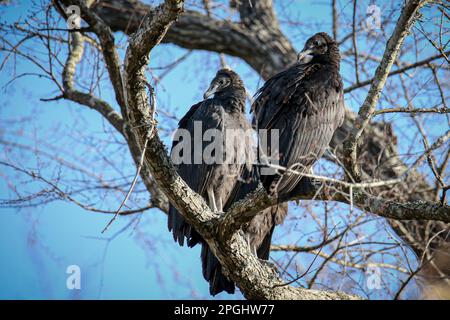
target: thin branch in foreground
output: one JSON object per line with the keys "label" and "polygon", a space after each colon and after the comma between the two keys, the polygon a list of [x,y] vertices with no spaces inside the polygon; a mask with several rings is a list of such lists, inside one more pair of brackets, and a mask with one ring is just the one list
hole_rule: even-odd
{"label": "thin branch in foreground", "polygon": [[434,113],[443,114],[450,113],[450,108],[443,107],[439,108],[440,107],[436,107],[434,108],[393,108],[378,110],[374,113],[374,117],[375,116],[388,113],[409,113],[413,114],[418,113]]}
{"label": "thin branch in foreground", "polygon": [[397,58],[406,36],[418,17],[419,10],[429,1],[426,0],[409,0],[404,6],[395,28],[386,46],[382,60],[376,70],[374,79],[367,95],[362,105],[359,110],[355,125],[348,137],[344,142],[344,163],[353,178],[358,181],[361,179],[361,169],[357,161],[357,149],[358,141],[366,127],[372,118],[383,89],[392,66]]}
{"label": "thin branch in foreground", "polygon": [[[404,73],[409,70],[419,67],[424,66],[435,60],[441,59],[442,58],[442,54],[439,54],[432,56],[423,60],[418,61],[414,63],[408,64],[402,67],[388,73],[388,77],[401,74]],[[372,78],[365,80],[350,86],[344,89],[344,93],[348,93],[354,90],[370,85],[375,79],[376,78]],[[447,51],[446,54],[450,54],[450,51]]]}
{"label": "thin branch in foreground", "polygon": [[[281,284],[273,286],[275,287],[279,287],[286,286],[298,281],[299,280],[305,276],[310,273],[310,270],[314,264],[317,258],[318,258],[324,247],[325,246],[321,246],[319,249],[318,253],[314,256],[313,260],[308,267],[306,271],[299,276],[288,282]],[[324,241],[326,242],[334,230],[335,230],[339,223],[334,226],[333,227],[325,238]]]}
{"label": "thin branch in foreground", "polygon": [[104,228],[101,233],[105,233],[109,227],[115,220],[120,213],[120,211],[124,205],[125,205],[129,198],[131,194],[132,193],[137,181],[140,174],[141,169],[143,165],[146,151],[148,142],[149,139],[146,139],[145,142],[142,152],[139,165],[137,167],[136,173],[134,177],[131,185],[129,190],[126,195],[126,196],[120,205],[116,212],[112,218]]}

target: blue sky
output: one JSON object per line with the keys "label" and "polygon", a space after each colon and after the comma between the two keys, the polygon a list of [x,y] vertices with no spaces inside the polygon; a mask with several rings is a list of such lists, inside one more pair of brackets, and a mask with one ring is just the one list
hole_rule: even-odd
{"label": "blue sky", "polygon": [[[0,299],[120,299],[209,298],[207,284],[202,278],[199,258],[200,248],[189,249],[176,246],[166,228],[166,217],[158,210],[150,210],[139,216],[120,217],[105,235],[99,234],[111,216],[86,211],[66,201],[57,200],[43,206],[18,209],[0,208]],[[129,156],[116,146],[110,146],[111,130],[98,114],[81,106],[64,101],[46,103],[38,100],[54,96],[54,87],[45,79],[25,77],[0,90],[0,138],[33,147],[34,141],[41,141],[43,148],[62,157],[67,156],[79,166],[109,176],[132,176],[134,172]],[[218,55],[200,51],[193,53],[156,85],[159,109],[179,117],[194,103],[200,100],[203,92],[219,66]],[[288,8],[291,19],[308,20],[314,23],[309,30],[300,29],[285,22],[282,26],[298,50],[307,37],[316,31],[331,31],[329,7],[315,1],[292,1]],[[4,149],[3,160],[11,160],[30,170],[40,169],[43,175],[54,175],[59,167],[52,164],[53,159]],[[186,50],[170,45],[161,45],[152,52],[150,67],[165,65],[185,54]],[[227,62],[240,73],[252,94],[261,82],[257,74],[244,63],[235,58],[227,57]],[[16,198],[8,185],[25,178],[13,169],[2,167],[0,182],[0,196],[2,200]],[[0,8],[2,12],[0,20],[10,22],[26,15],[30,7],[27,1],[19,1],[9,6]],[[67,290],[66,285],[66,267],[73,264],[79,265],[82,272],[81,290]],[[16,71],[10,66],[0,72],[0,87],[4,86],[14,74],[34,69],[28,62],[18,61]],[[94,151],[100,151],[117,162],[117,168],[103,169],[101,163],[96,163],[97,156],[93,157]],[[104,209],[113,209],[117,204],[117,199],[109,195],[103,199],[95,199]],[[348,105],[355,108],[362,102],[364,91],[346,99]],[[16,187],[25,193],[42,189],[42,184],[33,183]],[[104,80],[101,97],[115,105],[110,89]],[[143,206],[147,201],[145,193],[136,195],[135,204]],[[348,66],[342,65],[343,78],[352,79],[353,73]],[[78,71],[81,77],[88,75],[91,70],[87,64]],[[75,179],[76,174],[62,170],[62,179]],[[173,127],[176,122],[166,118],[163,126]],[[222,293],[218,298],[241,298],[240,294],[231,296]],[[29,116],[28,121],[23,125],[14,121]],[[342,4],[339,10],[350,11],[352,6]],[[430,126],[430,131],[441,129],[444,124]],[[126,44],[126,38],[119,34],[120,44]],[[57,153],[52,150],[51,145],[58,145]],[[63,49],[60,56],[63,61],[66,53]],[[347,20],[342,33],[349,28]],[[167,134],[164,140],[170,145]],[[285,10],[277,5],[277,11]],[[157,76],[163,72],[155,70]]]}

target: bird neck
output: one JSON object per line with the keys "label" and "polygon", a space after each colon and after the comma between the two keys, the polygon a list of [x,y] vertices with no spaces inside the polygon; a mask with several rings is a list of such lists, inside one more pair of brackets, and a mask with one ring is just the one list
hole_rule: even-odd
{"label": "bird neck", "polygon": [[235,109],[240,112],[245,112],[245,89],[241,87],[236,87],[231,85],[227,89],[222,91],[215,94],[215,98],[219,99],[223,102],[224,106],[232,111]]}
{"label": "bird neck", "polygon": [[337,45],[336,44],[332,44],[329,48],[328,53],[329,58],[329,62],[339,70],[340,66],[340,58],[341,60],[339,49]]}
{"label": "bird neck", "polygon": [[316,63],[332,65],[334,67],[338,70],[339,70],[340,66],[340,55],[338,46],[335,44],[329,44],[329,46],[328,50],[326,54],[314,57],[311,63]]}

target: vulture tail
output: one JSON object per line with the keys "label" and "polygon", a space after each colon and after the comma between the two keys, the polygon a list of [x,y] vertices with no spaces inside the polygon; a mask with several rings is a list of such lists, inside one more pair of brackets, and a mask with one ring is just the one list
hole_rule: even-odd
{"label": "vulture tail", "polygon": [[271,222],[272,220],[272,225],[270,229],[267,233],[257,250],[257,254],[258,258],[265,260],[269,260],[271,243],[274,230],[276,226],[282,224],[287,216],[288,210],[288,203],[279,203],[279,204],[270,208],[272,217]]}
{"label": "vulture tail", "polygon": [[174,206],[170,205],[168,215],[168,229],[172,232],[173,236],[175,242],[178,242],[180,246],[184,246],[185,239],[190,247],[191,247],[200,242],[200,237],[198,233],[188,224],[183,216],[178,212]]}
{"label": "vulture tail", "polygon": [[178,242],[180,246],[184,246],[184,227],[185,223],[184,219],[175,208],[171,205],[170,204],[168,215],[168,230],[172,232],[173,236],[175,242]]}
{"label": "vulture tail", "polygon": [[269,260],[270,253],[271,241],[275,226],[275,224],[272,225],[270,232],[268,232],[260,246],[257,251],[257,254],[258,258],[265,260]]}
{"label": "vulture tail", "polygon": [[202,249],[201,254],[203,275],[205,279],[209,282],[210,286],[210,294],[214,296],[220,292],[225,291],[230,294],[234,294],[235,290],[235,286],[233,282],[228,279],[222,272],[222,268],[219,262],[210,249],[206,243],[202,243]]}
{"label": "vulture tail", "polygon": [[[222,268],[219,262],[210,249],[206,243],[202,243],[202,250],[201,254],[203,275],[205,279],[210,283],[210,294],[214,296],[219,293],[225,291],[230,294],[234,294],[235,290],[235,286],[233,282],[226,277],[222,272]],[[258,258],[265,260],[269,259],[272,235],[276,224],[274,223],[262,242],[260,246],[257,250],[257,254]]]}

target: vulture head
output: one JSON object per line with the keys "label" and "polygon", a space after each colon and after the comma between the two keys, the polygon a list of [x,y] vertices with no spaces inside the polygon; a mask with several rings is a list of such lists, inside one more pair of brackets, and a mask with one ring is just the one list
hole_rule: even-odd
{"label": "vulture head", "polygon": [[244,94],[245,98],[245,90],[243,82],[237,73],[228,68],[224,68],[219,70],[214,78],[211,82],[210,86],[204,94],[204,99],[207,99],[213,95],[221,97],[227,97],[233,95],[240,94]]}
{"label": "vulture head", "polygon": [[307,63],[313,60],[317,62],[325,61],[336,62],[338,65],[340,58],[338,46],[335,40],[328,35],[326,32],[321,32],[316,34],[307,40],[303,49],[297,56],[299,62]]}

